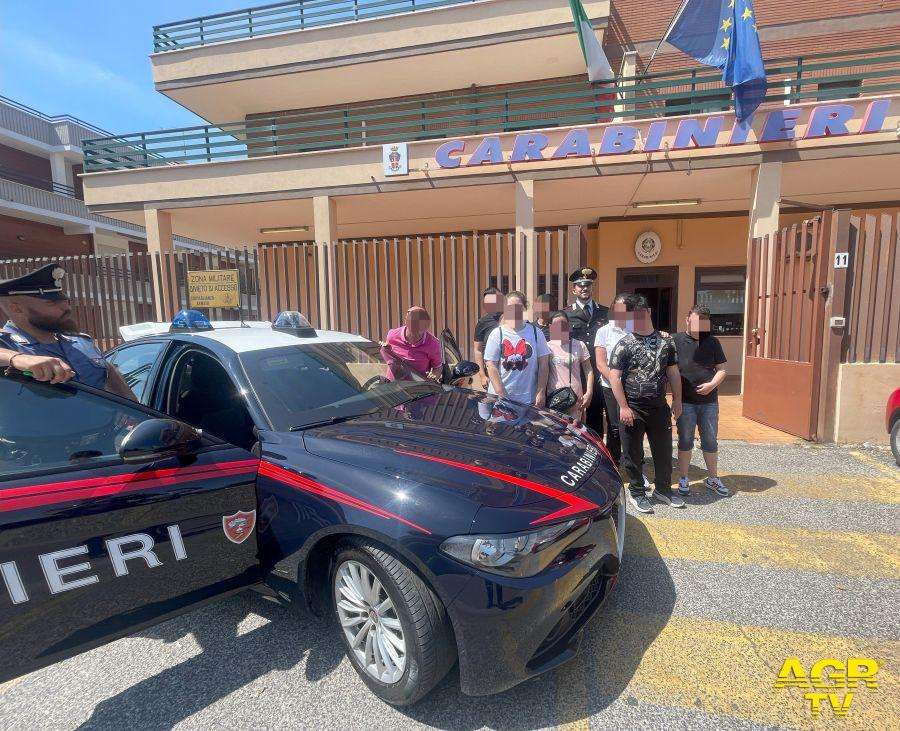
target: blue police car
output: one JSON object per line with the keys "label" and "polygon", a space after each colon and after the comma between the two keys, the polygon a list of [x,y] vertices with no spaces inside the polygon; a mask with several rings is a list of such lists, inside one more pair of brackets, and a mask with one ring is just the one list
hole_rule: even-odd
{"label": "blue police car", "polygon": [[[124,375],[140,404],[79,384],[50,386],[10,372],[0,377],[0,601],[0,682],[76,654],[213,600],[251,587],[333,618],[352,664],[372,691],[391,704],[404,705],[424,697],[458,661],[463,692],[480,695],[499,692],[574,657],[584,628],[615,583],[622,554],[624,523],[623,487],[616,469],[593,433],[559,415],[428,380],[358,335],[313,330],[297,313],[270,323],[212,325],[192,312],[172,326],[150,323],[123,329],[128,341],[107,355]],[[460,362],[448,369],[448,382],[471,374],[471,364]],[[444,334],[447,360],[458,360],[454,342]]]}

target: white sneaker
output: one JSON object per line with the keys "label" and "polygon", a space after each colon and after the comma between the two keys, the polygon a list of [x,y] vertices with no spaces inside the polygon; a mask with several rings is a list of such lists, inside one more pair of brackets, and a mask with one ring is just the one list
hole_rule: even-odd
{"label": "white sneaker", "polygon": [[707,477],[704,483],[707,488],[713,491],[718,495],[723,497],[727,497],[731,495],[730,491],[722,482],[718,477]]}

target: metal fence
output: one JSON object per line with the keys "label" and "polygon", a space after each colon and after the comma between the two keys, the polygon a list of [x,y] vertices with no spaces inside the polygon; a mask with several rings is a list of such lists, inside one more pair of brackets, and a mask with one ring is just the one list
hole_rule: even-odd
{"label": "metal fence", "polygon": [[[314,111],[297,111],[221,124],[189,127],[105,137],[84,141],[85,172],[202,162],[460,136],[606,122],[619,118],[640,119],[728,110],[732,105],[732,95],[715,69],[699,68],[615,79],[615,84],[600,86],[581,81],[536,84],[504,90],[483,90],[374,104],[361,104]],[[900,44],[882,47],[768,60],[766,66],[770,83],[766,103],[777,104],[856,97],[900,90]]]}
{"label": "metal fence", "polygon": [[343,23],[473,2],[476,0],[294,0],[287,2],[259,6],[158,25],[153,28],[153,52],[170,51],[226,41],[248,38],[339,23]]}
{"label": "metal fence", "polygon": [[[389,329],[402,325],[407,309],[414,304],[424,306],[432,315],[432,330],[436,333],[448,328],[454,332],[465,356],[469,354],[475,322],[481,315],[481,293],[487,286],[551,295],[551,307],[564,308],[568,294],[567,273],[580,253],[566,230],[544,230],[536,232],[530,257],[526,241],[510,231],[346,240],[325,244],[298,242],[264,244],[253,250],[167,254],[132,253],[119,255],[62,257],[55,259],[68,272],[65,282],[79,329],[92,334],[104,350],[121,342],[120,326],[149,321],[170,321],[179,310],[190,307],[186,277],[190,271],[236,269],[240,272],[241,308],[206,310],[211,320],[271,320],[281,310],[300,310],[316,327],[357,333],[374,340],[382,339]],[[18,276],[52,261],[48,259],[0,260],[0,279]]]}
{"label": "metal fence", "polygon": [[847,338],[842,360],[849,363],[883,363],[892,361],[900,364],[900,214],[878,214],[851,218],[846,301]]}
{"label": "metal fence", "polygon": [[166,322],[188,304],[186,272],[209,269],[239,269],[241,278],[242,306],[238,309],[214,309],[209,311],[210,318],[219,320],[260,319],[260,313],[255,258],[246,250],[240,251],[190,253],[185,252],[163,255],[140,252],[116,255],[78,256],[23,259],[0,261],[0,279],[16,277],[55,261],[68,272],[63,285],[70,298],[73,314],[79,330],[91,334],[103,350],[121,343],[120,326],[156,320],[159,315]]}

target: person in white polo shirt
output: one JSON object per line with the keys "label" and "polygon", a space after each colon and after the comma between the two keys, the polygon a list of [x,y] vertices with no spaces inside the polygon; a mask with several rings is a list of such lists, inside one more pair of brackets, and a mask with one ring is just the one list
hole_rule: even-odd
{"label": "person in white polo shirt", "polygon": [[612,458],[618,466],[621,458],[621,443],[619,433],[619,409],[609,381],[609,359],[615,346],[627,332],[633,330],[633,315],[625,310],[625,294],[617,294],[611,306],[609,322],[598,329],[594,343],[597,368],[600,374],[602,396],[606,406],[608,427],[606,438],[606,444]]}

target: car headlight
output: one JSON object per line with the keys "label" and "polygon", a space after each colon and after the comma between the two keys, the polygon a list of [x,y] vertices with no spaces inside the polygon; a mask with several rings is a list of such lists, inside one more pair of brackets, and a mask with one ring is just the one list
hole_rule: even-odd
{"label": "car headlight", "polygon": [[439,546],[445,554],[468,565],[490,572],[519,577],[529,577],[537,574],[553,562],[565,548],[586,531],[590,523],[590,518],[580,518],[522,533],[499,535],[466,535],[450,537]]}

